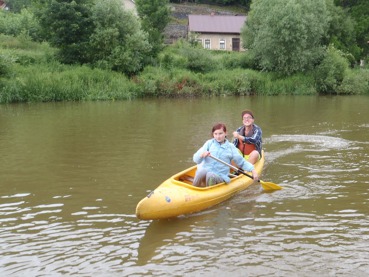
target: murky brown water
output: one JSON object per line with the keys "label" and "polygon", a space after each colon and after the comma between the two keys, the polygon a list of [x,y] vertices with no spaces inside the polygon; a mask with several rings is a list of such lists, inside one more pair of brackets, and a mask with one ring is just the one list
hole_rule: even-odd
{"label": "murky brown water", "polygon": [[[0,276],[287,276],[367,276],[369,269],[369,154],[368,139],[369,97],[356,96],[344,97],[282,97],[265,97],[217,98],[198,100],[140,100],[129,102],[68,103],[0,106]],[[271,193],[263,193],[258,186],[254,186],[222,204],[200,213],[165,221],[141,221],[135,218],[135,205],[150,191],[171,175],[192,165],[192,155],[209,136],[212,124],[218,121],[225,122],[231,131],[241,124],[240,111],[251,107],[255,111],[257,123],[263,128],[266,163],[262,180],[281,184],[285,189]]]}

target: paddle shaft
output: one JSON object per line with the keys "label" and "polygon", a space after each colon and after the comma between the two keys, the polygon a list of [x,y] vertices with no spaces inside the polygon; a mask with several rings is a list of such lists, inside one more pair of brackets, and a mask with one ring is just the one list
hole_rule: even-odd
{"label": "paddle shaft", "polygon": [[[283,189],[280,186],[271,182],[265,182],[259,179],[260,180],[257,180],[262,186],[265,191],[270,191]],[[237,172],[241,173],[247,176],[252,179],[254,179],[253,177],[242,170],[236,167],[221,160],[211,155],[208,156],[219,162],[223,164],[228,166],[233,169]]]}
{"label": "paddle shaft", "polygon": [[[223,164],[228,166],[236,171],[245,175],[252,179],[253,179],[253,176],[252,176],[240,169],[219,159],[211,155],[208,156],[219,162]],[[260,180],[257,181],[260,182]]]}

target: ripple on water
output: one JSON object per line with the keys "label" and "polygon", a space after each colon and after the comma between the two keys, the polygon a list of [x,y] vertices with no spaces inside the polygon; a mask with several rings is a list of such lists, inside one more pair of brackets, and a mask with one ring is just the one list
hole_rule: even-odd
{"label": "ripple on water", "polygon": [[[31,195],[29,193],[5,196],[1,198],[10,202],[0,204],[1,225],[0,236],[0,275],[11,276],[23,275],[26,271],[28,275],[44,275],[63,274],[71,275],[75,274],[88,276],[93,272],[108,272],[112,270],[121,271],[121,265],[134,257],[137,247],[132,241],[138,241],[145,230],[145,226],[135,224],[131,219],[135,218],[134,215],[101,213],[102,207],[96,206],[86,206],[81,208],[81,212],[70,213],[67,218],[64,209],[68,208],[65,203],[61,201],[65,197],[52,197],[59,202],[32,205],[30,201],[24,200]],[[19,198],[23,201],[12,201]]]}
{"label": "ripple on water", "polygon": [[268,152],[268,162],[272,162],[282,157],[293,154],[308,152],[319,152],[319,155],[310,154],[312,159],[317,158],[317,156],[319,160],[323,159],[323,160],[332,158],[332,155],[324,155],[323,153],[327,151],[338,150],[346,150],[354,146],[355,142],[343,139],[339,137],[330,136],[322,135],[285,135],[273,135],[269,138],[264,139],[265,143],[272,146],[282,143],[284,144],[276,150]]}

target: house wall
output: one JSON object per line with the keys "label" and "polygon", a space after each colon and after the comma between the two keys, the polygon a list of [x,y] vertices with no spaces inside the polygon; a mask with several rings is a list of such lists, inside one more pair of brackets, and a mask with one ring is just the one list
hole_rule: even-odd
{"label": "house wall", "polygon": [[[240,40],[240,51],[245,51],[245,50],[242,46],[242,41],[240,35],[236,34],[211,34],[197,33],[196,36],[196,40],[201,40],[201,44],[205,49],[205,41],[206,39],[210,39],[210,50],[219,50],[232,51],[232,38],[239,38]],[[220,47],[220,43],[221,39],[225,41],[225,49],[221,49]]]}

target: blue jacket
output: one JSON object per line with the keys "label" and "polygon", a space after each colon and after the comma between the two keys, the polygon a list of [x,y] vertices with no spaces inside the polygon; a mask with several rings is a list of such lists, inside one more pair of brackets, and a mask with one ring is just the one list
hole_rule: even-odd
{"label": "blue jacket", "polygon": [[[244,138],[243,142],[253,144],[255,145],[257,151],[259,152],[261,158],[262,152],[262,131],[260,127],[258,125],[254,124],[253,125],[253,135],[250,137],[245,137],[245,140]],[[241,126],[236,130],[240,135],[244,136],[245,126]],[[233,144],[237,147],[238,143],[238,139],[233,140]]]}
{"label": "blue jacket", "polygon": [[228,175],[230,171],[229,167],[209,157],[203,158],[199,156],[204,152],[209,151],[211,155],[231,165],[232,160],[241,168],[245,171],[250,171],[254,170],[254,166],[250,163],[245,160],[234,145],[226,139],[223,144],[218,143],[215,139],[211,139],[206,141],[204,145],[193,155],[193,161],[201,166],[209,172],[212,172],[220,176],[226,183],[230,183],[230,179]]}

